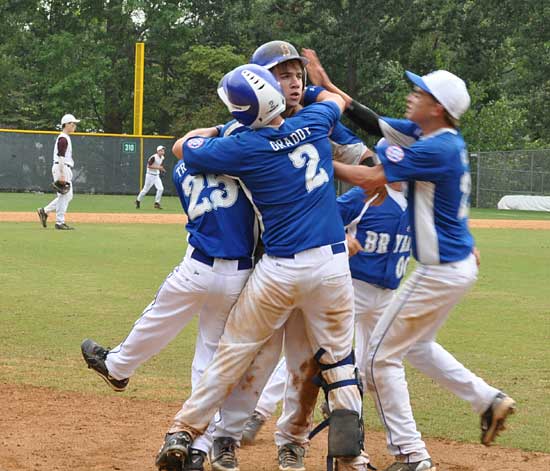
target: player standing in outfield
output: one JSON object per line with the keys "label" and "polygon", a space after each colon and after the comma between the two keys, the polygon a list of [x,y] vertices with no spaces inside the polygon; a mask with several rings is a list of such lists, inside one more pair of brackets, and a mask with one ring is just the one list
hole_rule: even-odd
{"label": "player standing in outfield", "polygon": [[[174,419],[157,458],[157,465],[162,469],[171,457],[186,456],[194,437],[205,429],[216,410],[236,385],[260,349],[287,320],[292,309],[298,307],[302,310],[310,340],[325,381],[334,388],[329,392],[329,404],[338,423],[329,442],[329,455],[341,458],[339,462],[348,469],[365,469],[368,459],[362,453],[361,397],[351,354],[353,318],[352,289],[343,228],[336,206],[332,175],[332,158],[328,134],[339,118],[343,103],[339,96],[330,94],[325,102],[312,105],[285,121],[279,114],[285,109],[284,98],[278,84],[266,69],[250,64],[236,69],[225,77],[221,97],[235,118],[256,130],[221,139],[192,138],[177,144],[191,172],[223,173],[239,178],[253,202],[262,227],[266,253],[259,262],[230,314],[216,353],[191,396]],[[295,360],[293,352],[286,349],[288,363]]]}
{"label": "player standing in outfield", "polygon": [[160,173],[166,173],[163,164],[165,157],[165,146],[159,145],[156,149],[156,153],[150,156],[147,162],[147,168],[144,186],[138,195],[135,202],[136,209],[139,209],[141,202],[153,185],[156,189],[154,208],[158,209],[162,209],[160,203],[164,188],[162,181],[160,177]]}
{"label": "player standing in outfield", "polygon": [[[478,271],[474,242],[468,227],[469,196],[471,183],[466,145],[458,129],[459,119],[471,104],[465,82],[450,72],[439,70],[422,77],[407,71],[407,76],[415,87],[407,98],[406,120],[382,120],[373,112],[338,90],[346,99],[352,117],[366,130],[377,129],[392,136],[405,135],[418,139],[409,146],[385,143],[376,148],[381,164],[369,169],[335,164],[335,171],[340,178],[371,191],[382,183],[396,181],[407,181],[412,234],[412,251],[419,264],[383,314],[372,335],[368,350],[367,385],[376,402],[379,413],[386,428],[388,448],[397,460],[387,471],[413,471],[436,470],[413,418],[402,360],[413,345],[424,344],[424,350],[431,350],[432,361],[422,369],[471,404],[474,410],[481,414],[482,444],[489,445],[503,427],[505,420],[516,408],[512,398],[492,387],[468,370],[451,355],[435,342],[436,335],[448,316],[452,308],[475,283]],[[312,50],[303,52],[310,59],[315,82],[336,93],[337,88],[330,82]]]}
{"label": "player standing in outfield", "polygon": [[77,123],[81,121],[77,119],[71,114],[65,114],[61,120],[61,126],[62,130],[56,139],[54,146],[53,155],[52,175],[54,181],[54,185],[61,185],[66,187],[61,192],[57,190],[57,197],[46,206],[37,210],[39,218],[43,227],[46,228],[47,224],[48,213],[56,211],[56,220],[55,229],[60,230],[71,230],[75,229],[65,223],[65,215],[69,204],[73,197],[72,172],[74,165],[71,137],[70,136],[76,129]]}

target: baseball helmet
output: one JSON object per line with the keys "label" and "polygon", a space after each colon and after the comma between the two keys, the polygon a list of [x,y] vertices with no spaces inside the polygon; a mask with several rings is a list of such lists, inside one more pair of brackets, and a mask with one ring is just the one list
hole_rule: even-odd
{"label": "baseball helmet", "polygon": [[275,40],[266,43],[256,49],[251,58],[251,63],[263,66],[270,69],[281,63],[292,60],[299,60],[304,68],[310,62],[304,57],[300,56],[295,47],[291,44],[285,41]]}
{"label": "baseball helmet", "polygon": [[286,106],[284,95],[279,84],[271,73],[264,67],[254,64],[247,64],[238,67],[224,76],[218,86],[218,94],[234,118],[241,123],[254,129],[264,126],[285,110]]}

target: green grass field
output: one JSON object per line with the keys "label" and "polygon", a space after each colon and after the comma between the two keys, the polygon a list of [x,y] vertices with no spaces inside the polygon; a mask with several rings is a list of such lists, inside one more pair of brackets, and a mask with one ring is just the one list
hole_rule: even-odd
{"label": "green grass field", "polygon": [[[164,278],[181,259],[186,247],[184,228],[177,225],[79,224],[77,231],[63,232],[43,229],[37,223],[0,223],[0,282],[3,288],[0,306],[0,382],[53,387],[61,390],[93,392],[102,395],[111,393],[100,380],[86,369],[80,355],[80,342],[90,336],[105,345],[114,346],[126,336],[134,321],[151,300]],[[498,441],[505,446],[550,452],[550,354],[550,299],[548,295],[550,248],[550,234],[546,231],[480,229],[474,232],[483,257],[480,278],[474,289],[456,309],[440,333],[439,340],[461,361],[492,384],[506,391],[518,401],[518,413],[510,420],[510,429]],[[478,416],[472,413],[469,406],[410,369],[409,380],[415,416],[424,435],[478,442]],[[167,349],[140,369],[130,384],[128,397],[179,401],[189,393],[190,369],[197,325],[194,321]],[[133,197],[93,196],[76,195],[69,211],[92,211],[121,212],[133,207]],[[46,203],[51,195],[0,194],[0,210],[29,211]],[[367,427],[380,429],[371,401],[366,399]],[[176,198],[163,198],[166,211],[178,211]],[[521,212],[517,217],[533,215]]]}

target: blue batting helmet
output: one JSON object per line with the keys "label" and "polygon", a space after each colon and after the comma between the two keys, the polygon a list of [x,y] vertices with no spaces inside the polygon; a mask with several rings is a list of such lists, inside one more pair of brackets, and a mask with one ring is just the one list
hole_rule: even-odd
{"label": "blue batting helmet", "polygon": [[238,67],[224,76],[218,85],[218,94],[234,118],[243,124],[252,128],[259,128],[264,126],[286,109],[286,103],[283,93],[279,84],[269,70],[256,64],[247,64]]}
{"label": "blue batting helmet", "polygon": [[261,65],[269,69],[281,63],[292,60],[299,60],[304,68],[310,62],[304,57],[300,56],[295,47],[291,44],[285,41],[275,40],[266,43],[256,49],[251,58],[251,63]]}

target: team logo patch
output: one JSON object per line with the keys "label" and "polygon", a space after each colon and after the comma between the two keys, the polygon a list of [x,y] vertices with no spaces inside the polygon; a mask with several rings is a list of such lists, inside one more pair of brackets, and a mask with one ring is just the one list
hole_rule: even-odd
{"label": "team logo patch", "polygon": [[200,137],[195,137],[197,138],[192,138],[187,141],[186,143],[188,147],[192,149],[196,149],[200,147],[204,144],[204,138]]}
{"label": "team logo patch", "polygon": [[393,146],[388,147],[386,151],[386,157],[391,161],[396,163],[404,159],[404,152],[402,148],[401,147],[396,145],[391,145]]}

